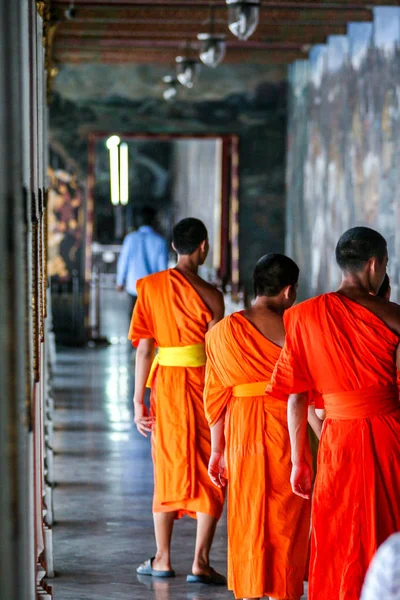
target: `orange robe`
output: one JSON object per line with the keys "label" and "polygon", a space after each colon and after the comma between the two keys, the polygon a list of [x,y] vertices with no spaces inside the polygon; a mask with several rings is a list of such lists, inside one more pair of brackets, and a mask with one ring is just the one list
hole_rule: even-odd
{"label": "orange robe", "polygon": [[269,381],[281,349],[267,339],[240,313],[235,313],[216,325],[206,336],[207,365],[205,395],[206,414],[210,426],[214,425],[226,408],[225,426],[228,490],[228,585],[237,598],[270,596],[288,599],[301,597],[303,590],[303,582],[308,549],[311,507],[309,502],[294,495],[289,483],[291,469],[289,436],[287,428],[286,403],[266,394],[250,397],[233,397],[232,388],[238,384],[264,382],[263,390]]}
{"label": "orange robe", "polygon": [[358,600],[366,570],[377,548],[391,533],[400,530],[400,407],[396,381],[395,353],[399,339],[380,319],[367,309],[338,293],[329,293],[302,303],[287,312],[285,316],[286,342],[275,370],[270,387],[272,393],[298,393],[315,388],[323,397],[327,417],[325,421],[319,447],[317,476],[314,490],[312,523],[313,527],[309,582],[309,600]]}
{"label": "orange robe", "polygon": [[[178,511],[178,518],[186,514],[195,517],[198,511],[219,518],[223,508],[224,494],[213,485],[208,476],[208,464],[211,448],[210,433],[204,413],[203,396],[205,367],[168,367],[159,365],[156,370],[151,389],[151,413],[156,419],[155,430],[152,434],[152,450],[155,486],[152,512]],[[153,338],[157,346],[168,347],[188,346],[203,343],[212,314],[191,284],[177,270],[167,270],[144,278],[137,283],[138,296],[128,336],[136,347],[142,338]]]}

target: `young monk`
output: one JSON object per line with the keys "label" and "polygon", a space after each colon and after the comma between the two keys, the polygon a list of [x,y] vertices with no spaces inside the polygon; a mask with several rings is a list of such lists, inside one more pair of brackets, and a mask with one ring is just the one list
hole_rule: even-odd
{"label": "young monk", "polygon": [[[203,223],[190,217],[178,223],[173,230],[173,246],[179,256],[176,268],[151,275],[138,282],[138,298],[130,325],[129,338],[137,348],[134,402],[135,422],[140,433],[145,436],[152,432],[152,450],[155,485],[153,508],[157,553],[138,568],[138,574],[172,578],[175,574],[171,565],[170,549],[174,520],[186,515],[197,518],[197,537],[192,571],[187,581],[220,585],[226,583],[225,578],[212,569],[209,563],[209,554],[217,523],[223,509],[224,493],[209,481],[207,467],[210,450],[210,434],[204,412],[203,393],[206,358],[204,344],[206,332],[224,316],[224,304],[222,294],[198,276],[198,267],[205,262],[209,247],[207,231]],[[153,364],[151,379],[151,410],[149,415],[144,403],[145,387]],[[153,360],[156,346],[159,350],[155,362]]]}
{"label": "young monk", "polygon": [[292,488],[297,495],[308,498],[311,492],[311,471],[305,451],[307,418],[307,390],[314,389],[323,395],[326,417],[319,447],[318,467],[313,500],[313,527],[309,587],[309,600],[358,600],[366,570],[377,548],[387,537],[400,528],[400,407],[396,379],[396,353],[400,332],[400,307],[376,295],[384,279],[388,260],[386,240],[377,232],[366,227],[355,227],[342,235],[336,249],[336,259],[342,271],[342,282],[338,292],[325,294],[302,303],[291,310],[285,319],[286,341],[275,370],[270,387],[271,393],[289,393],[288,419],[292,450]]}
{"label": "young monk", "polygon": [[228,506],[228,584],[237,598],[258,599],[268,595],[274,599],[297,600],[302,594],[309,539],[310,503],[294,495],[290,486],[290,444],[287,428],[286,405],[282,400],[264,393],[284,343],[283,312],[295,302],[299,270],[296,264],[289,258],[280,254],[269,254],[260,259],[254,271],[255,303],[251,308],[227,317],[206,335],[207,364],[204,399],[207,418],[211,428],[212,452],[209,464],[210,478],[221,489],[229,483]]}

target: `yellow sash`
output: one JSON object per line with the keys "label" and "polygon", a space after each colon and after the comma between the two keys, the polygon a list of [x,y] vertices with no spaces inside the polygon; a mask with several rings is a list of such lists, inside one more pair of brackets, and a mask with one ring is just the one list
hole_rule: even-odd
{"label": "yellow sash", "polygon": [[268,385],[269,381],[263,382],[249,383],[238,385],[233,387],[232,392],[233,397],[251,397],[262,396],[266,394],[266,389]]}
{"label": "yellow sash", "polygon": [[151,388],[158,365],[172,367],[198,367],[206,365],[206,356],[204,344],[197,344],[195,345],[176,347],[159,347],[156,355],[153,361],[147,382],[146,387]]}

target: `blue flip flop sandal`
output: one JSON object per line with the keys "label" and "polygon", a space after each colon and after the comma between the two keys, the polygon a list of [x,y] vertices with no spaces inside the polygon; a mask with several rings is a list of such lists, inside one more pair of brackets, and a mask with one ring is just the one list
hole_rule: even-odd
{"label": "blue flip flop sandal", "polygon": [[226,586],[227,582],[226,578],[222,575],[218,573],[213,569],[210,575],[194,575],[192,574],[188,575],[186,579],[187,583],[197,583],[209,585]]}
{"label": "blue flip flop sandal", "polygon": [[164,578],[170,578],[175,577],[175,571],[171,569],[172,570],[164,570],[166,571],[159,570],[155,570],[152,568],[152,564],[155,557],[151,557],[136,569],[136,571],[139,575],[143,575]]}

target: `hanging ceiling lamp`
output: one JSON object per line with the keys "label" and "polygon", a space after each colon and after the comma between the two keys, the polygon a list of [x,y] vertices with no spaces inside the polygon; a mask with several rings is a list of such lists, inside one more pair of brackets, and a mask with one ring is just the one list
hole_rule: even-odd
{"label": "hanging ceiling lamp", "polygon": [[69,4],[69,7],[65,10],[64,14],[67,20],[72,20],[76,19],[77,13],[77,11],[75,7],[75,3],[74,0],[71,0]]}
{"label": "hanging ceiling lamp", "polygon": [[190,58],[187,56],[180,56],[176,57],[177,69],[177,78],[180,83],[184,86],[188,88],[193,88],[195,82],[199,72],[200,66],[198,59],[194,58]]}
{"label": "hanging ceiling lamp", "polygon": [[214,27],[215,22],[214,17],[214,6],[211,4],[210,27],[210,33],[200,33],[197,37],[200,43],[200,52],[199,56],[201,61],[207,66],[213,68],[217,67],[222,61],[225,55],[226,45],[226,41],[225,43],[226,36],[222,34],[214,34]]}
{"label": "hanging ceiling lamp", "polygon": [[213,68],[217,67],[222,61],[225,55],[226,46],[225,35],[215,35],[211,33],[202,33],[197,36],[200,43],[200,60],[207,66]]}
{"label": "hanging ceiling lamp", "polygon": [[168,102],[172,102],[176,99],[178,91],[178,79],[175,77],[169,75],[162,78],[163,81],[167,86],[163,92],[163,98]]}
{"label": "hanging ceiling lamp", "polygon": [[259,20],[259,15],[261,0],[226,0],[228,7],[228,25],[231,32],[241,40],[247,40],[254,32],[257,27]]}

